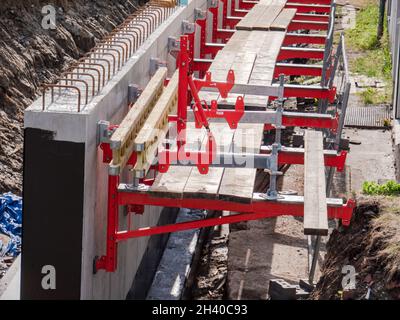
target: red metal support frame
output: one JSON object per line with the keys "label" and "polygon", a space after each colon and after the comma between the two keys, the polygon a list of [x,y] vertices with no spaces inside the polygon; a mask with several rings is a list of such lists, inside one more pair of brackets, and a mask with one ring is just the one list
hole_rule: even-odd
{"label": "red metal support frame", "polygon": [[253,1],[239,0],[239,9],[246,10],[250,10],[259,2],[257,1]]}
{"label": "red metal support frame", "polygon": [[296,13],[294,17],[294,20],[310,21],[329,22],[329,15],[325,14],[314,14],[300,13]]}
{"label": "red metal support frame", "polygon": [[[290,8],[297,9],[297,13],[309,13],[314,12],[318,14],[325,13],[330,13],[331,9],[331,5],[323,5],[307,4],[291,3],[287,3],[285,7],[286,8]],[[299,1],[295,0],[293,0],[297,2]]]}
{"label": "red metal support frame", "polygon": [[[202,201],[196,201],[196,199],[177,199],[151,198],[145,194],[139,194],[137,200],[147,204],[168,207],[168,206],[182,208],[189,207],[195,209],[199,206],[199,209],[220,210],[238,212],[244,212],[239,214],[214,218],[173,224],[162,226],[156,226],[135,230],[120,231],[116,235],[117,242],[139,237],[146,237],[154,235],[181,231],[222,225],[246,221],[257,220],[276,217],[286,215],[290,215],[296,217],[302,217],[304,214],[304,204],[282,204],[266,201],[262,201],[249,204],[232,203],[219,200],[210,200],[202,199]],[[328,206],[328,219],[341,219],[343,225],[348,227],[355,205],[354,200],[349,199],[346,204],[339,207]],[[129,194],[121,194],[121,203],[129,202]]]}
{"label": "red metal support frame", "polygon": [[211,55],[211,58],[214,59],[216,55],[224,46],[224,44],[217,44],[215,43],[211,45],[206,44],[206,33],[207,19],[205,18],[203,19],[196,19],[195,23],[199,26],[200,30],[200,58],[204,59],[206,55]]}
{"label": "red metal support frame", "polygon": [[[166,207],[199,209],[225,211],[240,212],[240,214],[228,216],[162,226],[148,227],[136,230],[129,230],[117,232],[115,237],[117,242],[133,238],[173,232],[232,223],[269,218],[285,215],[297,216],[300,217],[304,215],[304,203],[285,203],[277,201],[253,201],[248,204],[230,202],[221,200],[203,199],[202,200],[186,198],[161,198],[149,195],[148,193],[138,193],[120,192],[118,199],[121,206],[130,204],[134,202],[143,205],[149,205]],[[355,204],[354,200],[349,199],[346,204],[339,206],[327,206],[329,219],[341,219],[343,225],[348,226],[350,222],[352,214]]]}
{"label": "red metal support frame", "polygon": [[[292,165],[304,165],[304,152],[299,152],[280,150],[278,156],[278,161],[279,165],[291,164]],[[326,167],[333,167],[337,169],[337,171],[342,172],[344,169],[347,156],[347,151],[342,151],[338,154],[328,154],[324,155],[324,163]]]}
{"label": "red metal support frame", "polygon": [[119,200],[118,196],[119,196],[118,190],[119,180],[119,176],[115,176],[109,175],[108,184],[108,203],[107,220],[107,224],[106,255],[101,257],[100,259],[95,260],[95,271],[102,269],[106,270],[108,272],[114,272],[117,267],[117,252],[118,246],[116,237],[118,230],[119,225],[118,222]]}
{"label": "red metal support frame", "polygon": [[320,5],[330,5],[332,1],[333,0],[292,0],[287,2],[291,2],[299,4],[303,4]]}
{"label": "red metal support frame", "polygon": [[324,31],[328,30],[328,26],[329,26],[328,22],[313,21],[293,20],[292,21],[289,25],[287,31],[307,30]]}
{"label": "red metal support frame", "polygon": [[322,67],[318,66],[304,65],[295,64],[297,65],[283,64],[277,64],[275,67],[274,74],[274,78],[278,78],[280,74],[283,74],[287,76],[313,76],[317,77],[322,75]]}
{"label": "red metal support frame", "polygon": [[277,62],[278,61],[301,58],[308,59],[323,60],[324,56],[324,50],[302,48],[288,47],[282,47],[279,54],[277,58]]}
{"label": "red metal support frame", "polygon": [[217,44],[218,40],[222,41],[222,43],[227,43],[232,36],[235,30],[218,29],[218,6],[214,7],[212,7],[208,8],[208,10],[212,15],[212,42]]}
{"label": "red metal support frame", "polygon": [[235,0],[231,0],[231,7],[230,12],[231,10],[231,16],[235,17],[239,17],[242,18],[246,16],[249,11],[250,10],[244,9],[236,8],[235,4]]}
{"label": "red metal support frame", "polygon": [[328,99],[331,104],[335,101],[336,93],[336,87],[328,88],[308,86],[285,85],[284,90],[284,97],[296,97],[309,98],[324,99]]}
{"label": "red metal support frame", "polygon": [[[235,29],[236,25],[241,21],[242,17],[243,16],[237,16],[231,15],[233,16],[228,16],[228,0],[218,0],[222,2],[222,18],[223,16],[222,24],[223,28]],[[233,0],[232,0],[231,3],[235,1]]]}

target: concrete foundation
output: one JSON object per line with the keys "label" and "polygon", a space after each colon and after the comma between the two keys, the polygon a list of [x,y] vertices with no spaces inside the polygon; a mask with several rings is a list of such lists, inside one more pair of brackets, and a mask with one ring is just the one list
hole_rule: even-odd
{"label": "concrete foundation", "polygon": [[[121,243],[118,248],[118,270],[112,274],[101,271],[93,275],[93,260],[106,252],[107,196],[107,166],[102,163],[102,154],[97,142],[97,123],[101,120],[106,120],[113,124],[118,124],[127,112],[128,84],[135,84],[144,87],[150,79],[150,58],[159,58],[168,62],[171,75],[175,67],[175,60],[168,55],[168,36],[178,36],[181,32],[181,22],[184,20],[193,21],[194,8],[206,8],[206,0],[191,0],[186,7],[181,7],[151,35],[143,45],[121,70],[88,105],[84,106],[80,113],[63,109],[42,112],[41,98],[25,111],[25,133],[28,140],[31,134],[35,133],[37,145],[34,149],[25,148],[29,153],[25,155],[24,202],[24,225],[21,289],[21,298],[28,299],[38,298],[55,299],[73,298],[88,299],[125,299],[131,287],[148,246],[149,238],[141,238]],[[159,223],[162,208],[147,207],[143,215],[133,217],[132,226],[137,227],[152,225]],[[56,271],[56,279],[60,279],[55,289],[43,289],[40,281],[44,276],[42,267],[47,265],[54,266]],[[62,150],[79,150],[77,155],[69,153],[62,156]],[[53,203],[58,203],[56,207],[44,204],[49,203],[48,194],[53,196]],[[127,217],[121,213],[120,223],[127,224]],[[45,158],[40,169],[36,165],[41,157]],[[174,212],[166,211],[163,215],[170,215],[174,219]],[[47,165],[52,166],[54,170],[46,170]],[[83,194],[80,198],[77,191],[82,190]],[[45,247],[39,240],[47,241]],[[78,170],[75,175],[68,173]],[[78,177],[71,182],[71,177]],[[44,152],[53,155],[48,157]],[[75,168],[81,164],[83,168]],[[66,230],[66,226],[72,229]],[[77,244],[71,247],[71,243]],[[78,267],[79,273],[75,273]]]}

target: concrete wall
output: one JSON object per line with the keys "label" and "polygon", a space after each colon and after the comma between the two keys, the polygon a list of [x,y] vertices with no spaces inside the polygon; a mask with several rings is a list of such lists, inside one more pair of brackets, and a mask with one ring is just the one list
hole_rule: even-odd
{"label": "concrete wall", "polygon": [[398,119],[400,118],[400,89],[399,91],[400,83],[400,48],[400,5],[398,0],[388,0],[388,27],[391,50],[392,62],[393,83],[394,89],[393,97],[393,101],[394,117]]}
{"label": "concrete wall", "polygon": [[[107,213],[107,166],[102,163],[102,154],[96,142],[97,124],[99,120],[107,120],[114,124],[119,123],[127,112],[127,91],[128,85],[134,83],[144,87],[150,78],[149,70],[150,64],[150,58],[156,57],[169,61],[170,73],[176,66],[168,55],[167,46],[169,36],[178,36],[181,32],[181,20],[193,21],[194,8],[206,8],[206,0],[191,0],[187,7],[181,7],[165,22],[155,31],[124,67],[90,103],[80,113],[55,111],[41,112],[41,100],[39,99],[25,111],[25,128],[35,128],[54,132],[54,139],[58,141],[65,141],[85,144],[84,192],[83,215],[81,277],[80,299],[125,299],[147,246],[148,238],[142,238],[128,241],[120,244],[118,252],[118,270],[112,274],[101,271],[93,276],[93,258],[105,254]],[[132,222],[133,227],[138,227],[157,224],[160,216],[161,208],[147,207],[144,216],[135,216]],[[127,223],[125,218],[121,215],[121,226]],[[62,227],[62,220],[58,227]],[[60,168],[61,171],[69,168]]]}

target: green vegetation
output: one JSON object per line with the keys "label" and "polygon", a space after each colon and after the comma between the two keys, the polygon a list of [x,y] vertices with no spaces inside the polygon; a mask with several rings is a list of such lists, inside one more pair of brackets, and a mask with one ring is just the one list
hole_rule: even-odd
{"label": "green vegetation", "polygon": [[358,12],[356,19],[356,27],[346,32],[347,43],[351,49],[361,51],[362,55],[354,58],[350,61],[350,65],[353,72],[371,77],[382,79],[386,84],[385,89],[381,92],[371,89],[361,95],[366,104],[372,104],[387,103],[391,101],[392,93],[391,69],[392,65],[390,54],[388,30],[387,29],[387,21],[385,18],[385,28],[383,37],[379,42],[377,38],[377,30],[379,15],[379,9],[376,3],[370,4]]}
{"label": "green vegetation", "polygon": [[391,180],[384,184],[379,184],[375,182],[369,182],[367,181],[363,183],[362,191],[364,194],[371,195],[379,195],[396,196],[400,195],[400,184],[396,182]]}
{"label": "green vegetation", "polygon": [[391,89],[390,87],[388,88],[379,90],[375,88],[368,88],[363,91],[359,93],[365,105],[366,105],[373,104],[371,105],[382,104],[387,103],[391,101],[392,95]]}

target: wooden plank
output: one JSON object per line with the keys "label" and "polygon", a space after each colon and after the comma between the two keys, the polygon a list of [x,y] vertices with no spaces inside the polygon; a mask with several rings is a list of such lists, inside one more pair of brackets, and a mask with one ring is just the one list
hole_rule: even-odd
{"label": "wooden plank", "polygon": [[253,30],[257,30],[268,31],[274,21],[281,12],[284,6],[285,5],[269,5],[271,6],[264,7],[263,10],[262,14],[258,17],[258,19],[254,21],[253,26]]}
{"label": "wooden plank", "polygon": [[252,30],[255,22],[256,21],[260,18],[264,11],[268,6],[269,5],[266,5],[256,4],[250,11],[236,26],[237,31],[238,30]]}
{"label": "wooden plank", "polygon": [[[266,85],[271,85],[273,78],[276,62],[277,57],[279,54],[283,41],[285,37],[285,33],[276,31],[271,31],[269,32],[265,32],[267,35],[264,41],[261,46],[260,51],[255,62],[249,81],[249,84]],[[245,102],[250,105],[262,105],[266,106],[268,101],[268,96],[263,97],[259,96],[246,95]]]}
{"label": "wooden plank", "polygon": [[145,124],[139,132],[135,140],[135,147],[138,152],[137,157],[137,161],[134,170],[142,173],[138,176],[142,176],[147,173],[154,160],[157,149],[159,145],[165,137],[169,128],[168,115],[175,112],[177,105],[177,100],[179,76],[179,71],[176,71],[170,80],[167,86],[148,117]]}
{"label": "wooden plank", "polygon": [[328,235],[328,219],[326,193],[326,183],[323,150],[323,132],[307,130],[305,133],[305,140],[304,187],[304,234],[309,235]]}
{"label": "wooden plank", "polygon": [[[208,174],[204,175],[200,174],[197,167],[193,167],[191,174],[188,179],[185,187],[183,197],[185,198],[206,199],[216,199],[217,197],[220,184],[223,174],[224,168],[220,168],[210,167]],[[229,150],[232,143],[234,132],[226,123],[211,123],[210,128],[216,141],[218,151],[225,151]],[[203,144],[203,149],[205,146],[205,141]]]}
{"label": "wooden plank", "polygon": [[[193,168],[188,166],[187,167],[181,166],[171,166],[167,172],[163,174],[158,174],[154,182],[149,191],[149,193],[153,195],[158,197],[173,198],[181,198],[187,181],[190,175]],[[189,151],[194,150],[200,150],[201,146],[206,135],[206,131],[204,128],[196,129],[194,122],[187,122],[187,134],[186,139],[185,150]],[[176,150],[176,146],[172,149]]]}
{"label": "wooden plank", "polygon": [[[218,195],[219,199],[227,201],[232,201],[240,203],[250,203],[253,196],[254,186],[257,170],[250,168],[225,168]],[[263,124],[256,124],[258,125],[250,124],[240,123],[233,139],[232,151],[236,153],[258,153],[259,151],[263,136]]]}
{"label": "wooden plank", "polygon": [[124,168],[134,148],[134,139],[136,138],[137,134],[144,124],[148,116],[164,89],[164,81],[167,75],[167,68],[159,68],[146,87],[134,105],[130,110],[110,139],[110,144],[113,149],[113,160],[111,166]]}
{"label": "wooden plank", "polygon": [[293,19],[294,18],[297,11],[296,9],[283,9],[273,22],[270,27],[270,30],[281,31],[287,31],[287,29]]}

